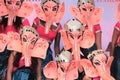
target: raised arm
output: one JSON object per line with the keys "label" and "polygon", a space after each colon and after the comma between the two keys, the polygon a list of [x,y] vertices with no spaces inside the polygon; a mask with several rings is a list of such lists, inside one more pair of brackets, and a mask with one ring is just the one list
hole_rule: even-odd
{"label": "raised arm", "polygon": [[114,52],[114,48],[117,42],[118,34],[119,36],[119,31],[115,28],[114,27],[113,36],[112,34],[112,39],[111,48],[110,55],[113,56]]}
{"label": "raised arm", "polygon": [[42,72],[41,69],[41,65],[42,61],[39,57],[38,61],[37,72],[37,80],[42,80],[41,73]]}
{"label": "raised arm", "polygon": [[103,32],[99,32],[95,34],[95,40],[97,47],[97,49],[102,49],[101,44],[101,33]]}
{"label": "raised arm", "polygon": [[59,32],[58,32],[56,37],[55,40],[54,47],[55,55],[60,53],[60,38],[61,36]]}
{"label": "raised arm", "polygon": [[12,74],[13,68],[14,56],[16,53],[17,52],[12,52],[8,60],[8,67],[6,80],[12,80]]}

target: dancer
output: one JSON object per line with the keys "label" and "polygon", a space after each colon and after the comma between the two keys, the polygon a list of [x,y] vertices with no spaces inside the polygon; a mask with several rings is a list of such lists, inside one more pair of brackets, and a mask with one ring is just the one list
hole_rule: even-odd
{"label": "dancer", "polygon": [[[40,38],[38,34],[34,28],[29,26],[26,26],[22,28],[20,32],[20,35],[18,34],[20,38],[18,42],[16,43],[18,43],[18,47],[21,46],[19,47],[21,48],[16,48],[15,44],[14,46],[15,41],[11,42],[11,46],[13,50],[14,49],[11,54],[8,61],[7,79],[8,80],[39,80],[43,79],[41,77],[41,68],[40,70],[41,64],[41,59],[45,58],[47,49],[48,47],[48,42]],[[42,46],[40,45],[43,44]],[[40,53],[41,52],[43,53]]]}
{"label": "dancer", "polygon": [[[41,6],[36,5],[34,6],[36,11],[36,13],[38,17],[36,18],[35,19],[33,25],[33,26],[38,32],[40,37],[48,41],[49,43],[49,47],[47,51],[47,55],[45,60],[42,61],[42,72],[43,70],[45,65],[49,62],[53,60],[52,55],[52,50],[51,52],[50,46],[53,41],[54,40],[55,40],[54,45],[54,49],[55,55],[59,54],[60,52],[60,44],[59,46],[60,40],[60,34],[59,32],[62,28],[61,24],[59,23],[63,16],[64,12],[65,8],[64,10],[65,6],[63,2],[61,5],[59,0],[41,0]],[[42,80],[46,80],[43,74]]]}
{"label": "dancer", "polygon": [[[111,68],[111,73],[113,77],[117,80],[119,80],[120,78],[119,73],[120,75],[120,67],[119,69],[120,64],[119,66],[120,60],[120,54],[119,56],[120,50],[120,37],[119,39],[120,35],[120,31],[119,33],[120,27],[120,21],[119,21],[118,21],[115,26],[114,29],[112,37],[112,42],[111,40],[112,44],[111,42],[112,47],[111,45],[110,55],[113,56],[114,56],[114,58]],[[118,4],[118,9],[117,16],[118,20],[120,20],[120,4]]]}
{"label": "dancer", "polygon": [[[0,41],[1,45],[0,48],[1,46],[0,53],[0,79],[3,80],[5,76],[8,62],[8,58],[11,52],[11,51],[6,48],[7,43],[6,45],[6,43],[8,39],[6,38],[6,34],[9,32],[17,32],[19,33],[20,28],[24,25],[29,25],[29,23],[27,19],[24,18],[30,15],[32,11],[32,7],[29,7],[29,9],[29,10],[27,10],[28,8],[24,7],[24,5],[28,6],[30,6],[30,3],[24,2],[24,0],[0,0],[0,18],[1,16],[0,21],[0,34],[1,38]],[[26,10],[28,11],[28,12],[23,11]],[[23,14],[25,13],[26,15]]]}

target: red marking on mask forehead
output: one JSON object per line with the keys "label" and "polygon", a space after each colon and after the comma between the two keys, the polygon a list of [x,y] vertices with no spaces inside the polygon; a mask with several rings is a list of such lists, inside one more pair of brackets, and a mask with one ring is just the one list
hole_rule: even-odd
{"label": "red marking on mask forehead", "polygon": [[52,7],[56,6],[56,3],[52,1],[49,1],[44,4],[50,8],[54,8]]}
{"label": "red marking on mask forehead", "polygon": [[21,1],[19,0],[10,0],[14,3],[16,3],[17,1]]}

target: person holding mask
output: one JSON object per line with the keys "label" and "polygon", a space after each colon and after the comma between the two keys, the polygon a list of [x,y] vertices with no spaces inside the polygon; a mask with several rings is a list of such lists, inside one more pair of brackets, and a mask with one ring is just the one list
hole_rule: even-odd
{"label": "person holding mask", "polygon": [[[119,20],[115,25],[113,32],[112,37],[111,45],[110,56],[114,56],[114,58],[111,68],[111,75],[117,80],[119,80],[120,78],[119,73],[120,75],[120,67],[119,69],[120,64],[119,66],[120,60],[120,54],[119,56],[120,50],[120,30],[119,32],[120,28],[120,22]],[[120,4],[118,4],[118,13],[117,18],[120,20]]]}
{"label": "person holding mask", "polygon": [[[39,39],[39,35],[38,34],[34,28],[29,26],[26,26],[22,28],[20,32],[20,38],[21,48],[21,52],[19,52],[16,50],[12,51],[12,53],[10,55],[8,62],[8,68],[7,73],[6,80],[41,80],[41,74],[40,67],[41,59],[37,57],[32,56],[33,53],[35,53],[34,48],[36,47],[35,45]],[[38,49],[41,51],[43,51],[40,48]],[[20,46],[19,44],[18,46]]]}
{"label": "person holding mask", "polygon": [[[0,1],[1,5],[0,5],[0,34],[3,38],[1,38],[0,42],[2,43],[1,46],[3,46],[2,48],[4,47],[4,49],[1,49],[2,51],[0,51],[0,79],[4,79],[6,73],[7,65],[8,64],[8,58],[11,53],[11,50],[9,50],[7,49],[7,46],[3,46],[2,44],[5,44],[5,43],[2,43],[4,41],[5,35],[7,35],[7,33],[9,33],[9,32],[16,32],[19,33],[20,28],[25,25],[30,25],[29,22],[27,19],[24,18],[30,15],[31,13],[30,12],[32,11],[32,8],[30,7],[31,9],[28,10],[28,12],[26,12],[24,11],[27,8],[23,7],[25,4],[24,4],[24,0],[2,0],[2,1]],[[23,15],[25,12],[27,15]],[[26,4],[28,6],[29,5],[30,6],[29,4]],[[21,11],[22,9],[23,11]],[[29,13],[28,12],[29,12]],[[7,40],[8,40],[8,39]]]}
{"label": "person holding mask", "polygon": [[64,9],[65,7],[63,2],[61,5],[59,0],[41,0],[41,6],[35,5],[35,7],[36,13],[38,17],[34,19],[33,24],[33,26],[37,31],[40,37],[48,41],[49,43],[49,47],[47,51],[46,59],[42,60],[42,80],[48,80],[46,79],[45,78],[43,73],[44,65],[45,67],[47,63],[53,60],[52,54],[52,50],[50,48],[51,45],[54,40],[54,49],[55,55],[59,54],[60,52],[60,44],[59,46],[60,40],[60,34],[59,32],[62,28],[61,24],[59,23],[63,16],[64,12]]}

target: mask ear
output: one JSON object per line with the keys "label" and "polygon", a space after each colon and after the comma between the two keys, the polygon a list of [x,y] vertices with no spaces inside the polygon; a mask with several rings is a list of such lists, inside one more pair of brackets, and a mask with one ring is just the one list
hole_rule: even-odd
{"label": "mask ear", "polygon": [[4,3],[4,0],[1,0],[0,3],[0,16],[3,16],[8,14],[8,11]]}
{"label": "mask ear", "polygon": [[120,4],[118,4],[117,16],[117,19],[120,20]]}
{"label": "mask ear", "polygon": [[64,47],[65,50],[67,50],[73,47],[72,46],[72,45],[68,39],[66,31],[62,30],[60,31],[62,39],[62,40]]}
{"label": "mask ear", "polygon": [[23,2],[20,9],[18,13],[18,16],[23,17],[25,17],[30,16],[33,10],[33,4],[30,2]]}
{"label": "mask ear", "polygon": [[7,35],[5,34],[0,34],[0,52],[3,52],[8,42]]}
{"label": "mask ear", "polygon": [[92,31],[89,30],[85,30],[83,34],[82,39],[80,41],[80,43],[79,43],[82,48],[88,48],[92,46],[93,45],[95,41],[95,37]]}
{"label": "mask ear", "polygon": [[81,59],[81,62],[80,62],[84,70],[86,75],[90,77],[98,77],[97,71],[96,70],[93,66],[90,60],[85,59]]}
{"label": "mask ear", "polygon": [[65,10],[65,6],[64,1],[59,7],[59,9],[58,9],[55,21],[56,23],[60,22],[60,21],[62,18],[64,14]]}
{"label": "mask ear", "polygon": [[[8,50],[12,50],[16,51],[21,52],[21,46],[20,35],[18,33],[12,32],[8,32],[7,34],[9,42],[8,43],[7,48]],[[17,45],[17,46],[16,47],[16,45]]]}
{"label": "mask ear", "polygon": [[93,26],[94,25],[99,24],[102,17],[102,15],[103,9],[101,8],[95,8],[95,9],[91,16],[90,20]]}
{"label": "mask ear", "polygon": [[52,61],[50,62],[45,66],[43,71],[45,76],[48,78],[58,78],[58,73],[57,66],[56,62]]}
{"label": "mask ear", "polygon": [[33,57],[37,57],[40,58],[45,59],[46,57],[47,50],[49,45],[47,41],[41,38],[39,39],[38,40],[35,45],[31,53],[32,58]]}
{"label": "mask ear", "polygon": [[46,17],[43,11],[42,7],[41,7],[36,4],[34,4],[34,8],[38,18],[39,18],[44,21],[46,21]]}
{"label": "mask ear", "polygon": [[73,16],[77,19],[83,23],[86,23],[85,19],[85,15],[80,13],[80,12],[79,8],[78,8],[74,6],[70,6],[70,11]]}

